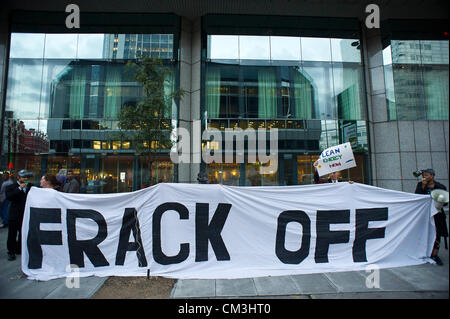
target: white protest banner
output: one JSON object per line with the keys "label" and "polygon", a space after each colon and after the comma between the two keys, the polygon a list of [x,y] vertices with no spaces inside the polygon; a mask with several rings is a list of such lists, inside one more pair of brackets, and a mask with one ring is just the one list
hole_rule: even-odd
{"label": "white protest banner", "polygon": [[28,195],[22,229],[22,270],[30,279],[47,280],[72,275],[66,269],[76,267],[78,276],[145,276],[148,268],[151,275],[175,278],[235,278],[359,270],[364,270],[369,264],[381,268],[423,264],[430,255],[435,237],[435,233],[432,215],[437,212],[429,195],[420,195],[384,189],[366,185],[345,183],[295,186],[234,187],[215,184],[162,184],[131,193],[103,194],[71,194],[33,187]]}
{"label": "white protest banner", "polygon": [[339,171],[350,168],[355,167],[356,163],[350,142],[345,143],[331,147],[324,150],[319,157],[319,158],[314,164],[317,169],[319,176],[327,175],[333,172]]}

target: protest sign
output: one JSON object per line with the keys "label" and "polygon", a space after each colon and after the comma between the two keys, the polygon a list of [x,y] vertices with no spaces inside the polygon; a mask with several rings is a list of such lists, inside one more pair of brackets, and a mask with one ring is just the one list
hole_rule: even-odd
{"label": "protest sign", "polygon": [[28,195],[22,229],[22,270],[30,279],[47,280],[72,275],[67,270],[69,265],[76,265],[79,276],[145,276],[149,268],[151,275],[175,278],[236,278],[360,270],[374,263],[380,268],[414,265],[424,263],[431,252],[435,236],[433,216],[437,211],[430,196],[393,191],[356,183],[345,183],[297,186],[235,187],[213,184],[162,184],[130,193],[104,194],[71,194],[33,187]]}
{"label": "protest sign", "polygon": [[319,176],[327,175],[333,172],[339,171],[357,166],[355,161],[351,145],[349,142],[342,144],[338,145],[328,148],[323,151],[314,165],[318,172]]}

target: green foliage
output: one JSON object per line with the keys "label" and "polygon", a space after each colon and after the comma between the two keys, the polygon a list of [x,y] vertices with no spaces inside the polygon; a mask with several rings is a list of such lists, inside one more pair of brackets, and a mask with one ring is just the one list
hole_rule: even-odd
{"label": "green foliage", "polygon": [[134,79],[141,85],[143,98],[135,105],[123,107],[119,115],[119,128],[126,133],[126,138],[132,141],[135,149],[138,154],[147,155],[151,165],[154,156],[161,149],[169,149],[173,146],[170,138],[170,134],[173,128],[171,122],[171,117],[170,112],[173,99],[178,100],[186,93],[181,90],[173,90],[169,79],[173,78],[171,70],[163,65],[162,60],[145,56],[141,56],[137,61],[131,60],[127,62],[127,71],[134,73]]}

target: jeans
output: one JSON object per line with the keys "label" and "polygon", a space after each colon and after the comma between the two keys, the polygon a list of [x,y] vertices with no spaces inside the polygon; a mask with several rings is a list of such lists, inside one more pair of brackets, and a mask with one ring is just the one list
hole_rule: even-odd
{"label": "jeans", "polygon": [[8,230],[7,249],[9,254],[20,254],[21,252],[21,231],[22,221],[15,220],[11,220],[9,221]]}
{"label": "jeans", "polygon": [[8,225],[8,213],[10,202],[9,200],[5,199],[1,206],[0,207],[0,216],[2,220],[2,222],[5,226]]}

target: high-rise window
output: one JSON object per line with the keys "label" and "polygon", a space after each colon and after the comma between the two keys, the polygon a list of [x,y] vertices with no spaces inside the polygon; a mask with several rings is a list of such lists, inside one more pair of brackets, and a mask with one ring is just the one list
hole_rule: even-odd
{"label": "high-rise window", "polygon": [[[142,97],[142,89],[126,66],[127,61],[141,54],[163,59],[164,65],[172,70],[177,66],[172,62],[174,34],[66,34],[20,33],[13,32],[11,36],[5,118],[4,150],[15,168],[27,168],[34,171],[37,178],[43,172],[57,174],[61,168],[71,168],[79,175],[83,191],[94,192],[128,191],[159,181],[173,181],[167,158],[158,158],[158,163],[165,163],[164,174],[159,173],[159,164],[155,166],[156,174],[149,177],[144,158],[137,158],[132,144],[128,141],[119,141],[118,115],[123,107],[136,104]],[[165,84],[167,96],[167,119],[176,117],[175,103],[170,102],[169,93],[174,89],[175,77],[170,75]],[[112,183],[114,187],[106,187]]]}
{"label": "high-rise window", "polygon": [[[364,85],[359,41],[355,39],[266,36],[208,35],[206,79],[206,109],[209,118],[232,117],[227,110],[238,108],[238,114],[242,117],[255,118],[339,119],[354,120],[362,120],[366,118],[365,112]],[[236,100],[221,97],[229,95],[230,87],[238,88],[243,98]]]}
{"label": "high-rise window", "polygon": [[360,182],[368,182],[365,163],[368,146],[367,141],[365,91],[360,40],[354,39],[281,36],[229,35],[208,35],[206,43],[205,78],[204,88],[205,108],[208,126],[222,130],[238,127],[242,129],[275,128],[279,129],[278,142],[278,169],[271,174],[261,175],[254,163],[235,163],[227,165],[212,163],[207,165],[210,182],[234,185],[287,185],[311,183],[313,174],[312,165],[323,149],[345,142],[351,142],[353,150],[358,156],[358,168],[346,171],[344,176]]}
{"label": "high-rise window", "polygon": [[434,40],[391,40],[389,45],[383,50],[383,58],[389,120],[448,120],[449,116],[449,42]]}

